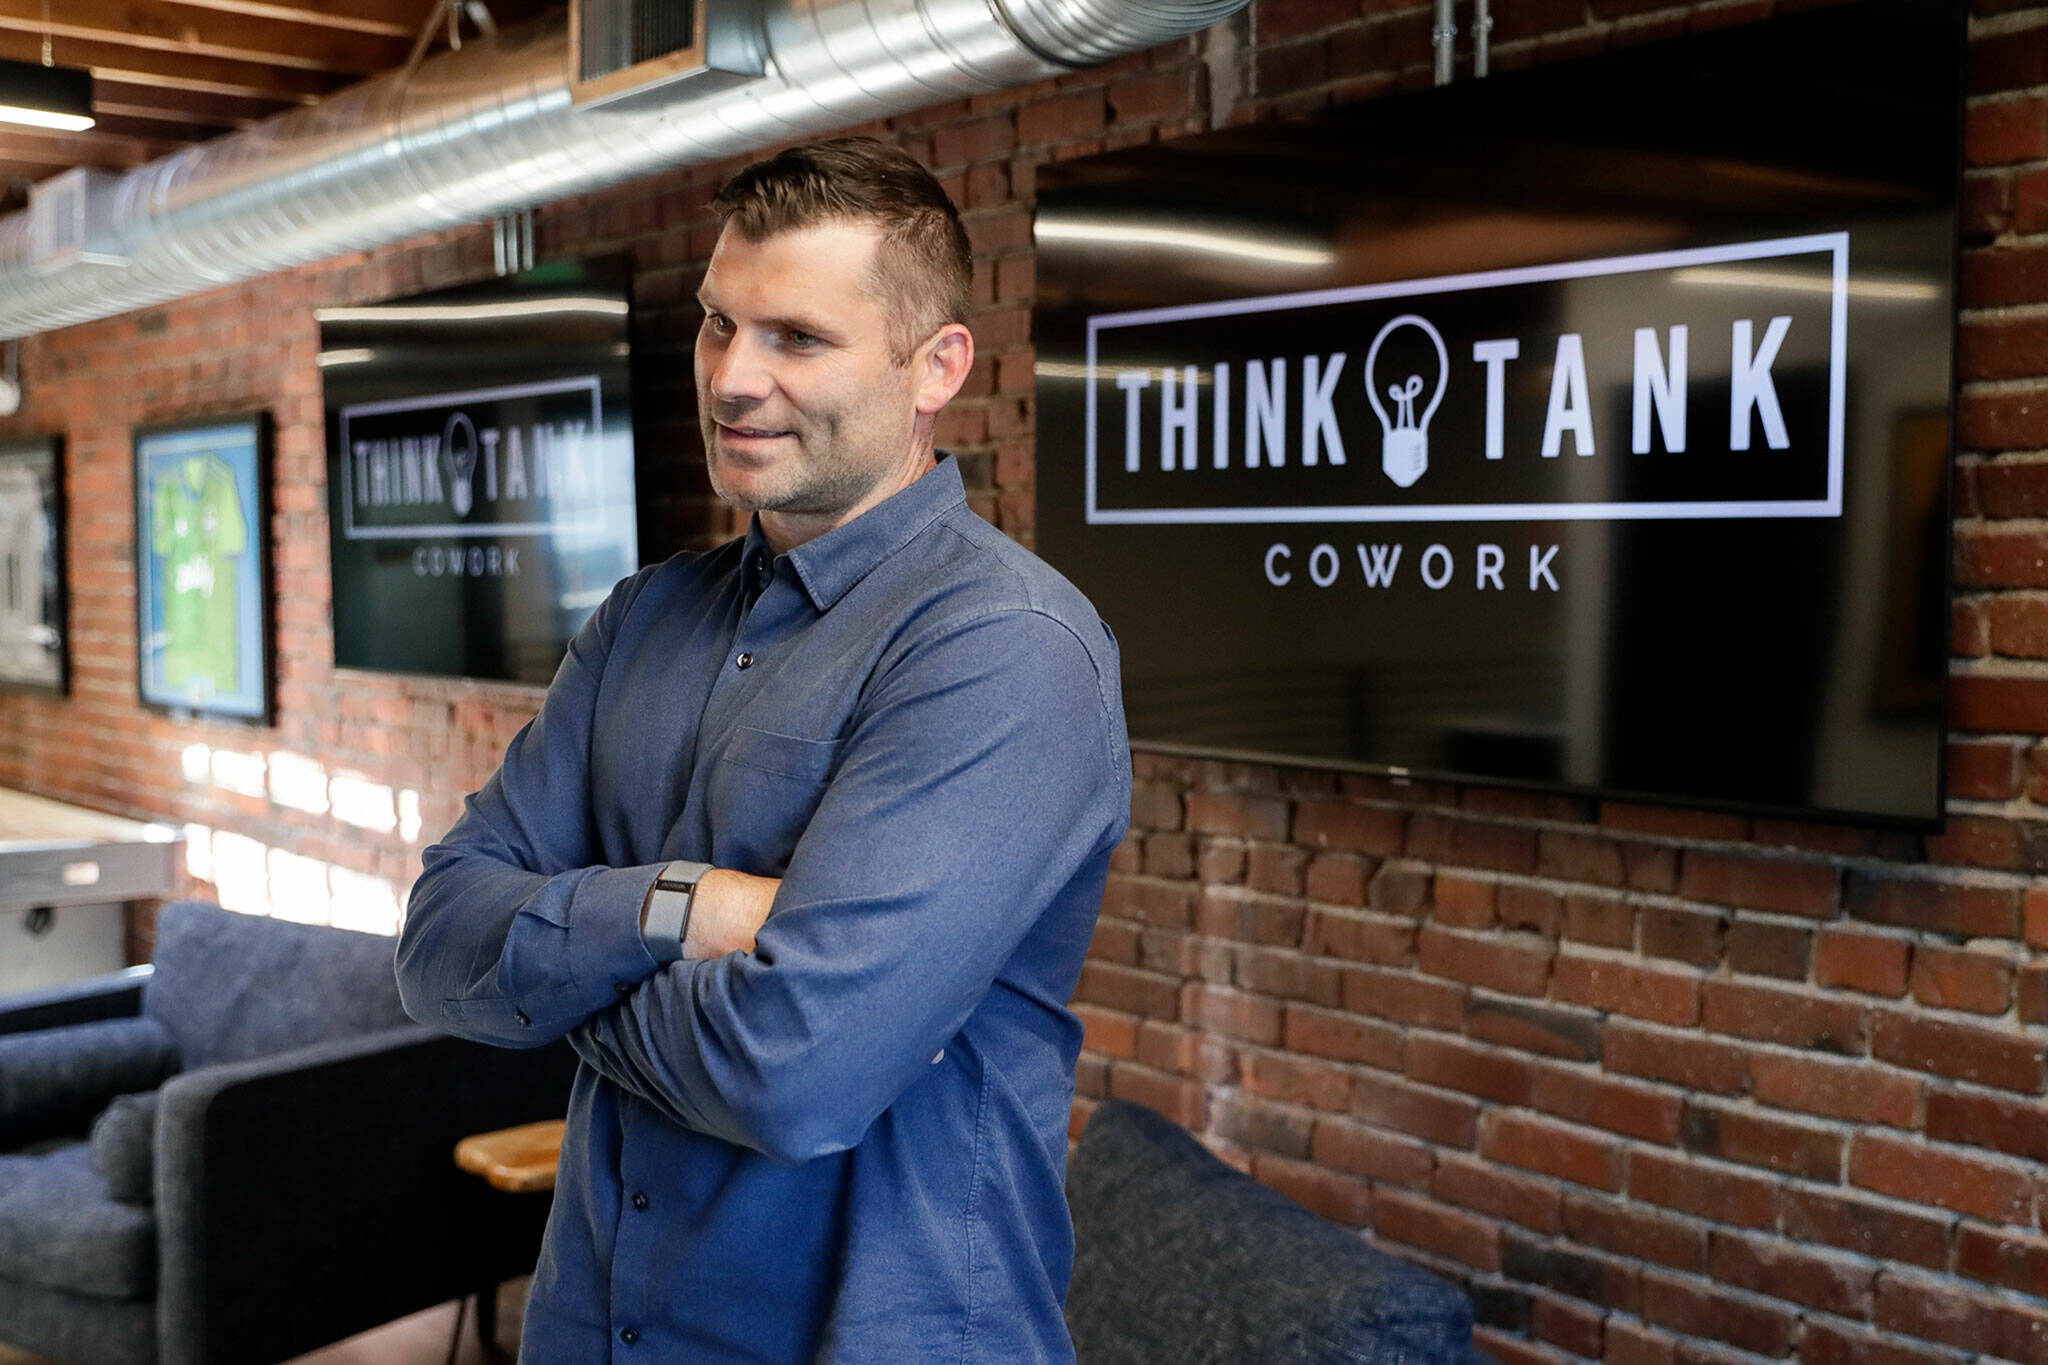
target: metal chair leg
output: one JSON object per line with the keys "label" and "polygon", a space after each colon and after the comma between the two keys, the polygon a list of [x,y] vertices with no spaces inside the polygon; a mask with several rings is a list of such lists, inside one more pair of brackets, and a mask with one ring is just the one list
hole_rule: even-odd
{"label": "metal chair leg", "polygon": [[498,1296],[499,1285],[493,1284],[479,1290],[476,1295],[477,1305],[476,1323],[478,1336],[488,1360],[497,1360],[506,1358],[497,1340]]}

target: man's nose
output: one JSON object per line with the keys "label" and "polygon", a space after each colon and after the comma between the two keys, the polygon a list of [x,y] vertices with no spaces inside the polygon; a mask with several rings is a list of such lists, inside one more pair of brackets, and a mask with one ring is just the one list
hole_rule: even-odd
{"label": "man's nose", "polygon": [[724,345],[717,355],[709,377],[709,388],[712,396],[723,402],[758,402],[768,397],[772,387],[765,348],[758,339],[738,330]]}

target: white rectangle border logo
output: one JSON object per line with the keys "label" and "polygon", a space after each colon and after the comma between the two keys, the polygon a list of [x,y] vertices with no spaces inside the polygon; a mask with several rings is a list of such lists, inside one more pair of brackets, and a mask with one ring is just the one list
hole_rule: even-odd
{"label": "white rectangle border logo", "polygon": [[[351,405],[341,410],[339,420],[345,540],[404,539],[439,536],[468,538],[551,534],[566,531],[602,531],[605,524],[601,513],[596,520],[472,524],[456,523],[421,525],[357,527],[353,518],[354,499],[348,453],[351,449],[349,426],[352,418],[514,398],[585,392],[590,403],[592,440],[601,443],[604,431],[600,379],[593,375],[566,380],[551,381]],[[593,464],[598,476],[602,478],[602,460]]]}
{"label": "white rectangle border logo", "polygon": [[[1088,318],[1086,346],[1086,521],[1090,524],[1249,524],[1382,522],[1600,521],[1741,518],[1840,517],[1843,485],[1848,233],[1834,232],[1706,248],[1640,254],[1371,285],[1095,315]],[[1445,505],[1102,509],[1097,505],[1098,339],[1102,331],[1120,327],[1304,308],[1385,298],[1405,298],[1499,286],[1766,259],[1824,251],[1832,253],[1827,495],[1824,499],[1751,501],[1468,504]]]}

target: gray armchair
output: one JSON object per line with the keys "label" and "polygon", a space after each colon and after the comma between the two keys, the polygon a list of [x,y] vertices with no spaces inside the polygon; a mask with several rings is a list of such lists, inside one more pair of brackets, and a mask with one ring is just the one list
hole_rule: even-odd
{"label": "gray armchair", "polygon": [[197,901],[164,907],[154,966],[0,1002],[0,1341],[85,1365],[253,1365],[282,1359],[533,1269],[547,1201],[501,1195],[454,1168],[451,1148],[463,1135],[563,1114],[575,1059],[564,1045],[517,1053],[452,1040],[406,1020],[394,985],[392,939],[228,913]]}
{"label": "gray armchair", "polygon": [[1472,1307],[1457,1285],[1382,1251],[1224,1163],[1178,1125],[1143,1105],[1107,1099],[1095,1107],[1069,1166],[1067,1190],[1075,1228],[1076,1251],[1066,1315],[1081,1365],[1494,1365],[1472,1346]]}

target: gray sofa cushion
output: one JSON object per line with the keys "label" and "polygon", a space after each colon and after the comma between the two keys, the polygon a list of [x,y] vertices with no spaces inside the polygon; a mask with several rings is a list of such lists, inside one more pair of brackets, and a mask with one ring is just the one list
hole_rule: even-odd
{"label": "gray sofa cushion", "polygon": [[144,991],[143,1012],[169,1029],[187,1069],[272,1054],[322,1041],[409,1024],[400,1002],[394,972],[393,938],[234,913],[200,901],[166,905],[159,916],[153,974]]}
{"label": "gray sofa cushion", "polygon": [[93,1124],[90,1140],[91,1165],[104,1181],[110,1195],[119,1202],[145,1204],[152,1202],[157,1091],[116,1097]]}
{"label": "gray sofa cushion", "polygon": [[138,1299],[153,1297],[156,1291],[157,1225],[152,1209],[114,1201],[91,1164],[88,1143],[76,1142],[39,1156],[0,1155],[0,1281],[21,1281],[97,1298]]}
{"label": "gray sofa cushion", "polygon": [[1466,1361],[1471,1350],[1471,1308],[1460,1289],[1421,1268],[1375,1250],[1355,1235],[1229,1167],[1178,1125],[1139,1105],[1106,1100],[1092,1114],[1069,1171],[1068,1191],[1077,1249],[1066,1315],[1081,1365],[1383,1365]]}
{"label": "gray sofa cushion", "polygon": [[152,1020],[125,1018],[0,1035],[0,1149],[10,1149],[55,1136],[82,1136],[95,1117],[115,1095],[152,1088],[177,1070],[177,1053],[169,1034]]}
{"label": "gray sofa cushion", "polygon": [[64,1361],[90,1362],[94,1365],[162,1365],[157,1345],[156,1304],[151,1300],[116,1301],[0,1278],[0,1325],[6,1329],[8,1345]]}

